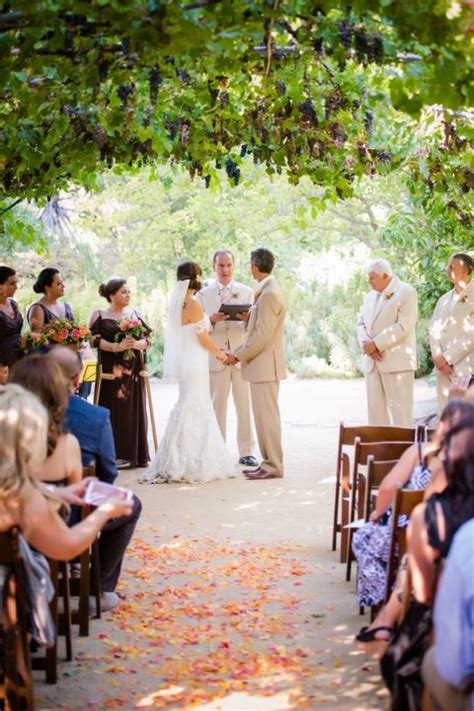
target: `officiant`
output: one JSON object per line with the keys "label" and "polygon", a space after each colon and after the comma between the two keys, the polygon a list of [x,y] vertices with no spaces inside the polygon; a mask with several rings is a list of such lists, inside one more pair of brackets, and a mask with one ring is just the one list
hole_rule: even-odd
{"label": "officiant", "polygon": [[[212,265],[216,280],[196,294],[196,298],[210,318],[212,326],[212,336],[216,343],[225,351],[233,351],[242,344],[245,337],[245,316],[240,316],[235,319],[220,310],[223,305],[251,305],[255,299],[253,289],[233,279],[235,264],[234,256],[230,250],[220,249],[214,253]],[[254,437],[252,428],[249,389],[248,383],[241,379],[240,363],[230,366],[224,365],[211,354],[209,360],[211,397],[218,422],[224,439],[226,439],[227,405],[231,388],[237,417],[237,442],[239,454],[239,463],[246,466],[257,466],[258,462],[253,454],[254,446]]]}

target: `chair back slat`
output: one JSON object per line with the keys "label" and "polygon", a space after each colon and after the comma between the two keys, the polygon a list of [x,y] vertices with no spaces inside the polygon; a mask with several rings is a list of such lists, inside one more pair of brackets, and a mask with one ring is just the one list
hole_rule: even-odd
{"label": "chair back slat", "polygon": [[354,465],[366,465],[368,460],[369,455],[372,455],[377,462],[392,460],[398,460],[407,448],[413,445],[413,441],[391,441],[383,442],[363,443],[357,437],[355,442]]}
{"label": "chair back slat", "polygon": [[395,501],[392,512],[392,526],[387,571],[385,598],[385,603],[389,599],[396,574],[398,563],[406,552],[407,548],[407,527],[398,527],[398,519],[400,515],[410,516],[415,507],[423,501],[425,490],[413,490],[399,489],[396,494]]}
{"label": "chair back slat", "polygon": [[340,422],[340,435],[343,445],[353,445],[356,437],[360,438],[361,442],[366,443],[371,442],[416,441],[418,434],[418,428],[409,428],[385,426],[374,426],[370,425],[362,426],[346,427]]}

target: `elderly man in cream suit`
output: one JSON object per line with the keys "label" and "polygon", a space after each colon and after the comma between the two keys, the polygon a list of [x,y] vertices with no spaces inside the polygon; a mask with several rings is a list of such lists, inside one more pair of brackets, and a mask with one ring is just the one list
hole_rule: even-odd
{"label": "elderly man in cream suit", "polygon": [[286,309],[281,291],[271,274],[274,264],[273,254],[267,249],[260,248],[251,253],[251,272],[258,285],[255,295],[255,302],[249,314],[245,342],[227,357],[229,364],[241,361],[243,379],[250,383],[252,406],[260,451],[262,456],[261,465],[255,470],[243,470],[249,479],[257,480],[283,477],[283,453],[281,441],[281,423],[278,403],[279,385],[280,381],[286,378],[283,337]]}
{"label": "elderly man in cream suit", "polygon": [[461,379],[468,379],[474,372],[474,285],[471,280],[473,265],[473,260],[469,255],[460,253],[452,256],[447,267],[448,278],[453,284],[453,289],[441,296],[436,305],[430,324],[430,343],[433,360],[436,368],[438,406],[440,413],[448,399],[450,387],[454,385]]}
{"label": "elderly man in cream suit", "polygon": [[[213,269],[217,279],[195,295],[210,319],[213,328],[212,335],[215,342],[225,351],[232,351],[242,344],[245,338],[245,322],[229,320],[225,314],[219,311],[222,304],[253,304],[254,293],[252,288],[233,280],[233,276],[235,264],[232,252],[226,249],[220,249],[213,256]],[[242,378],[240,364],[226,366],[211,354],[209,360],[211,397],[216,415],[224,440],[226,439],[227,407],[231,387],[237,416],[237,442],[239,454],[239,463],[251,467],[259,464],[253,455],[254,441],[251,420],[249,386]]]}
{"label": "elderly man in cream suit", "polygon": [[368,279],[372,290],[365,298],[357,325],[357,335],[363,354],[363,368],[366,384],[369,424],[413,427],[413,401],[414,375],[417,365],[416,342],[415,330],[417,319],[417,294],[413,288],[392,275],[390,265],[385,259],[372,261],[368,266]]}

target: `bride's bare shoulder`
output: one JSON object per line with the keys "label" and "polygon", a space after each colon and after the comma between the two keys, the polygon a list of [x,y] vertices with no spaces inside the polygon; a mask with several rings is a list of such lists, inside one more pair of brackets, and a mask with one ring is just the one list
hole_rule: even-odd
{"label": "bride's bare shoulder", "polygon": [[202,306],[198,302],[193,299],[191,299],[185,302],[183,313],[183,320],[184,324],[190,323],[194,323],[199,321],[203,318],[204,312]]}

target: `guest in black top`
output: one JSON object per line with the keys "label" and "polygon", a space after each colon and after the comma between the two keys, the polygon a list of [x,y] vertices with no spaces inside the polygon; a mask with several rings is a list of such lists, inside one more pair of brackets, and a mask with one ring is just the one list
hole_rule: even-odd
{"label": "guest in black top", "polygon": [[15,270],[7,266],[0,266],[0,367],[3,369],[10,368],[23,355],[19,349],[21,332],[23,324],[23,318],[16,303],[13,298],[17,288],[17,278]]}
{"label": "guest in black top", "polygon": [[69,304],[59,301],[64,294],[65,290],[65,285],[58,269],[54,268],[46,268],[41,271],[32,289],[38,294],[43,294],[43,297],[29,307],[27,318],[32,331],[36,332],[40,331],[43,326],[56,319],[63,319],[74,320],[74,315]]}

